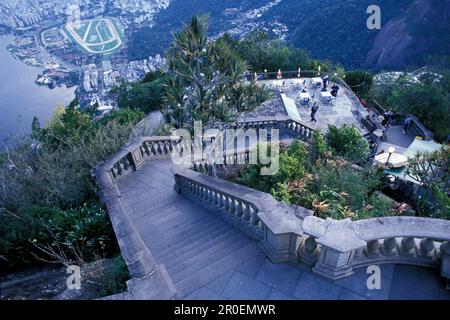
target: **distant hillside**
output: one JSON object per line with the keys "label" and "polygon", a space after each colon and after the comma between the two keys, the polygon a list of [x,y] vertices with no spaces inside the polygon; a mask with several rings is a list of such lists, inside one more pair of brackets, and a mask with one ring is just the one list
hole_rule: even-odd
{"label": "distant hillside", "polygon": [[378,33],[366,58],[365,62],[369,65],[374,65],[378,67],[391,66],[406,66],[412,64],[425,64],[428,55],[439,56],[450,56],[450,1],[442,0],[419,0],[413,2],[406,11],[390,20],[385,25],[383,29]]}
{"label": "distant hillside", "polygon": [[[164,52],[169,44],[171,32],[178,30],[182,25],[182,21],[186,21],[193,15],[200,12],[209,12],[211,16],[210,33],[216,35],[229,30],[238,35],[248,32],[251,28],[260,27],[272,32],[277,36],[281,36],[297,47],[307,49],[315,58],[328,59],[349,68],[383,68],[414,67],[424,65],[429,55],[450,56],[450,0],[313,0],[223,0],[219,1],[187,0],[173,0],[167,9],[157,14],[155,27],[141,27],[130,32],[129,51],[130,58],[137,59],[159,52]],[[368,16],[365,9],[373,3],[381,7],[382,23],[382,30],[369,30],[365,27]]]}

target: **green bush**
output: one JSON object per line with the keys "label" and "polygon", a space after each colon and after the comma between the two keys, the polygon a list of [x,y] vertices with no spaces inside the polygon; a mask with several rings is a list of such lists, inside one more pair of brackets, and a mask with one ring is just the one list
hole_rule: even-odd
{"label": "green bush", "polygon": [[[288,149],[280,154],[279,159],[279,171],[274,175],[261,175],[260,173],[263,166],[258,160],[258,164],[253,164],[246,167],[241,173],[239,181],[246,185],[265,192],[271,192],[272,190],[276,190],[281,186],[278,184],[288,181],[301,179],[305,173],[304,163],[307,156],[307,152],[303,144],[299,141],[295,140]],[[277,195],[277,190],[273,192]]]}
{"label": "green bush", "polygon": [[399,85],[394,88],[387,99],[387,103],[389,108],[402,114],[414,114],[429,130],[433,132],[436,139],[440,141],[445,141],[450,134],[450,129],[449,125],[450,119],[450,94],[447,88],[435,83],[431,84],[413,84],[409,83]]}
{"label": "green bush", "polygon": [[0,161],[0,259],[9,267],[19,267],[35,263],[40,259],[64,262],[71,261],[90,261],[118,251],[111,224],[105,210],[97,203],[96,186],[89,172],[93,166],[110,157],[128,140],[132,127],[143,116],[142,112],[126,109],[114,111],[99,121],[94,121],[89,115],[72,106],[66,109],[60,107],[46,128],[40,128],[38,121],[34,121],[32,137],[0,157],[9,161]]}
{"label": "green bush", "polygon": [[113,260],[109,268],[105,272],[101,278],[102,288],[98,290],[99,297],[111,295],[123,292],[127,290],[126,282],[131,278],[126,264],[122,256],[119,256]]}
{"label": "green bush", "polygon": [[345,81],[350,88],[359,96],[365,97],[367,95],[371,88],[373,83],[373,76],[369,73],[365,71],[351,71],[345,73]]}
{"label": "green bush", "polygon": [[261,165],[249,165],[241,171],[239,182],[262,191],[271,193],[276,199],[290,204],[294,204],[314,210],[315,214],[322,217],[331,217],[335,219],[341,219],[345,218],[360,219],[371,217],[395,215],[392,204],[386,197],[382,197],[376,192],[382,189],[385,183],[383,171],[378,169],[362,169],[362,171],[355,171],[349,163],[342,159],[331,158],[321,134],[314,134],[313,143],[307,147],[299,141],[294,142],[280,154],[280,168],[276,175],[270,176],[260,176]]}
{"label": "green bush", "polygon": [[342,157],[349,161],[354,162],[359,162],[363,160],[368,152],[369,146],[367,142],[361,135],[357,128],[345,124],[339,128],[334,125],[329,125],[328,130],[326,137],[327,143],[332,150],[335,155]]}
{"label": "green bush", "polygon": [[164,84],[166,80],[165,76],[159,73],[149,73],[141,82],[133,83],[127,83],[115,88],[111,92],[112,94],[117,95],[117,102],[119,107],[123,109],[124,108],[141,111],[145,113],[161,109],[163,105],[163,96]]}
{"label": "green bush", "polygon": [[59,262],[67,264],[74,263],[82,264],[117,252],[117,245],[107,212],[100,205],[93,203],[85,204],[80,207],[66,210],[54,208],[35,206],[23,208],[19,214],[5,214],[0,215],[0,253],[7,261],[9,267],[18,267],[35,262],[44,261]]}

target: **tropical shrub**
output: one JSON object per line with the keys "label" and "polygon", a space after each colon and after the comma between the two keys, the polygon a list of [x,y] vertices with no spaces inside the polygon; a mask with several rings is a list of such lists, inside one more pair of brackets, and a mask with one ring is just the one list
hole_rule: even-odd
{"label": "tropical shrub", "polygon": [[68,265],[75,263],[80,265],[86,262],[101,258],[117,252],[117,246],[112,228],[107,212],[99,205],[95,203],[86,203],[79,207],[66,210],[56,208],[34,206],[23,208],[18,214],[4,213],[0,215],[0,232],[2,236],[0,240],[0,255],[5,258],[9,267],[15,267],[41,261],[56,262]]}
{"label": "tropical shrub", "polygon": [[328,130],[326,137],[327,143],[333,152],[333,154],[344,158],[349,161],[354,162],[359,162],[363,160],[368,152],[369,146],[367,142],[361,135],[357,128],[345,124],[340,127],[333,125],[329,125]]}

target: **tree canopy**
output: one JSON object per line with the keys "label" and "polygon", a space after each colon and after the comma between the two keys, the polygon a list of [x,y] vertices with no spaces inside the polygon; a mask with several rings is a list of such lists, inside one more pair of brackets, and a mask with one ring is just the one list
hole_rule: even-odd
{"label": "tree canopy", "polygon": [[263,102],[269,95],[267,91],[253,83],[247,83],[243,81],[248,68],[247,63],[231,48],[224,41],[210,41],[207,36],[208,26],[208,16],[200,15],[192,18],[189,24],[185,25],[184,29],[174,34],[174,38],[167,55],[168,62],[167,81],[164,90],[164,98],[166,105],[163,111],[168,121],[176,127],[193,128],[194,121],[201,121],[205,124],[235,121],[241,113],[251,110]]}

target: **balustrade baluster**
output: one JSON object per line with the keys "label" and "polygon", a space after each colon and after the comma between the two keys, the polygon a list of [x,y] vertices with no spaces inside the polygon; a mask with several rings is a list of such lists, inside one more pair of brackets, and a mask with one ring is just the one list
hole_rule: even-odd
{"label": "balustrade baluster", "polygon": [[432,255],[435,249],[435,245],[433,239],[427,238],[423,238],[420,242],[420,253],[425,256],[429,256]]}
{"label": "balustrade baluster", "polygon": [[308,265],[313,265],[315,264],[317,260],[318,246],[317,242],[315,238],[311,236],[308,236],[304,241],[303,245],[300,250],[299,259],[304,263]]}
{"label": "balustrade baluster", "polygon": [[254,226],[256,226],[260,223],[259,218],[257,215],[258,212],[255,207],[251,206],[250,205],[250,210],[251,210],[250,214],[251,214],[250,224]]}
{"label": "balustrade baluster", "polygon": [[247,222],[249,218],[250,214],[250,210],[249,205],[248,203],[243,202],[243,206],[242,210],[243,212],[242,217],[242,221]]}
{"label": "balustrade baluster", "polygon": [[387,238],[383,240],[382,253],[385,255],[391,255],[395,254],[395,250],[397,247],[397,242],[394,236],[390,238]]}
{"label": "balustrade baluster", "polygon": [[402,254],[406,255],[410,255],[414,253],[415,252],[413,252],[416,245],[415,246],[415,241],[413,237],[403,237],[401,241],[401,250]]}
{"label": "balustrade baluster", "polygon": [[222,209],[223,207],[224,209],[224,196],[225,195],[221,194],[219,196],[219,204],[218,208]]}
{"label": "balustrade baluster", "polygon": [[240,219],[242,216],[242,201],[238,199],[237,201],[236,208],[236,212],[235,214],[236,218]]}
{"label": "balustrade baluster", "polygon": [[379,240],[373,240],[367,242],[367,246],[365,250],[367,255],[374,255],[379,253],[379,250],[380,244]]}
{"label": "balustrade baluster", "polygon": [[156,143],[152,141],[151,144],[151,151],[153,156],[156,156],[157,154],[157,148]]}

